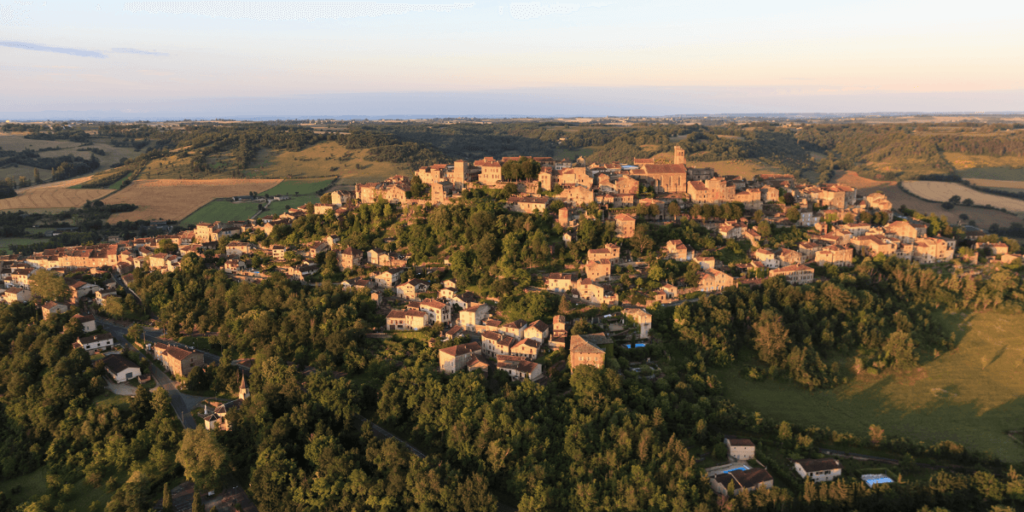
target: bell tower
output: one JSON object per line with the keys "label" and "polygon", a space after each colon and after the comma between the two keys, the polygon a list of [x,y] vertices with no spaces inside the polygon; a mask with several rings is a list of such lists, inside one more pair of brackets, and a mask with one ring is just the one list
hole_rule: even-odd
{"label": "bell tower", "polygon": [[239,388],[238,399],[243,401],[250,398],[250,394],[247,385],[244,373],[243,372]]}
{"label": "bell tower", "polygon": [[674,146],[674,159],[673,163],[679,165],[685,165],[686,161],[685,150],[680,146]]}

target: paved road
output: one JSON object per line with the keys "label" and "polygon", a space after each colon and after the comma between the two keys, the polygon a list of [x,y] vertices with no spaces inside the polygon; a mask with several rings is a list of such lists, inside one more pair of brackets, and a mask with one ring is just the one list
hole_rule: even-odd
{"label": "paved road", "polygon": [[[236,510],[233,505],[237,504],[242,512],[257,512],[257,506],[239,485],[233,481],[228,483],[228,487],[209,498],[204,491],[202,502],[205,510],[229,511]],[[186,481],[170,491],[172,500],[171,512],[191,512],[194,489],[194,483]],[[158,502],[154,508],[159,508]]]}
{"label": "paved road", "polygon": [[[193,429],[197,426],[190,413],[191,409],[204,399],[184,394],[178,391],[174,381],[163,372],[156,364],[152,362],[152,358],[147,357],[150,361],[149,372],[159,386],[163,387],[169,394],[175,413],[185,428]],[[128,350],[139,352],[132,343],[128,342],[126,336],[129,328],[96,315],[96,321],[124,343]],[[146,341],[156,341],[148,331],[143,333]]]}
{"label": "paved road", "polygon": [[[405,446],[408,451],[420,458],[424,458],[426,455],[411,444],[404,440],[394,435],[371,421],[370,425],[375,434],[382,439],[394,438],[395,439]],[[357,415],[357,418],[363,422],[369,422],[369,420],[361,415]]]}

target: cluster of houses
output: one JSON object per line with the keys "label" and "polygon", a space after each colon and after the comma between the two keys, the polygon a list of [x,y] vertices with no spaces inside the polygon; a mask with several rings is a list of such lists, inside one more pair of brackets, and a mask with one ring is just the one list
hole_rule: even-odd
{"label": "cluster of houses", "polygon": [[[565,243],[574,241],[581,217],[594,215],[582,207],[597,203],[599,215],[614,223],[616,236],[624,241],[635,237],[640,216],[651,222],[666,222],[683,212],[723,239],[750,242],[749,262],[726,265],[709,251],[699,251],[680,240],[670,240],[660,249],[663,259],[697,263],[700,269],[696,286],[663,281],[648,302],[670,304],[693,292],[711,293],[778,275],[795,285],[814,282],[814,265],[852,266],[855,256],[890,255],[927,264],[954,259],[956,241],[929,235],[925,223],[894,218],[890,201],[878,192],[860,198],[855,188],[839,184],[809,186],[783,174],[763,174],[752,179],[718,175],[711,169],[688,166],[684,149],[676,147],[671,163],[638,158],[631,164],[588,164],[584,159],[556,161],[548,157],[531,157],[541,166],[537,179],[509,182],[502,180],[502,165],[522,157],[489,158],[421,167],[414,175],[430,189],[429,199],[411,197],[412,183],[408,177],[396,176],[382,182],[356,185],[353,192],[332,191],[330,203],[289,210],[280,216],[237,222],[200,223],[192,230],[154,237],[123,240],[112,238],[103,244],[49,249],[25,256],[0,256],[0,278],[3,282],[2,299],[9,302],[31,300],[32,274],[42,268],[65,274],[86,270],[95,275],[116,271],[130,286],[132,269],[143,266],[166,273],[179,269],[184,255],[223,248],[222,269],[239,281],[258,282],[269,277],[264,268],[248,268],[255,254],[274,262],[274,270],[301,282],[320,271],[317,257],[331,250],[338,268],[368,270],[340,284],[344,287],[367,290],[379,304],[390,296],[384,328],[389,331],[419,330],[442,324],[446,339],[469,336],[470,342],[441,350],[438,365],[445,372],[496,368],[518,379],[540,380],[543,373],[538,358],[545,350],[568,349],[570,367],[581,365],[604,366],[603,336],[568,336],[564,318],[555,317],[553,327],[540,318],[527,322],[503,321],[492,314],[491,307],[473,292],[461,291],[452,279],[433,284],[416,276],[446,268],[411,268],[410,255],[376,248],[365,251],[340,244],[338,237],[332,235],[296,246],[255,244],[237,239],[238,235],[257,230],[268,233],[307,214],[345,216],[356,203],[376,202],[442,204],[457,200],[466,189],[517,187],[505,206],[511,211],[528,214],[547,212],[555,198],[565,205],[551,212],[563,229]],[[626,273],[644,269],[644,264],[631,261],[619,244],[611,243],[588,251],[586,263],[571,271],[544,275],[543,289],[589,305],[623,305],[614,285],[619,280],[617,267],[630,266]],[[174,346],[153,345],[154,356],[179,376],[202,364],[202,356]],[[763,234],[757,218],[773,226],[805,228],[805,239],[795,247],[762,247]],[[100,304],[117,293],[114,280],[99,286],[74,279],[69,284],[72,305],[88,299]],[[622,315],[636,328],[638,340],[650,338],[652,315],[640,307],[625,305]],[[706,204],[739,203],[745,211],[761,214],[729,220],[705,218]],[[1018,259],[1003,243],[978,245],[1006,264]],[[889,220],[883,226],[855,222],[865,212]],[[800,211],[797,219],[779,207],[765,208],[784,199]],[[43,310],[57,312],[67,305],[46,304]]]}
{"label": "cluster of houses", "polygon": [[[749,439],[728,437],[723,440],[728,453],[729,464],[708,468],[706,473],[712,489],[718,494],[724,496],[733,493],[755,491],[762,488],[771,489],[774,484],[774,478],[765,467],[757,467],[751,462],[756,460],[756,444]],[[820,459],[804,459],[791,461],[793,470],[801,479],[808,479],[816,483],[829,482],[842,477],[842,465],[837,459],[828,458]]]}

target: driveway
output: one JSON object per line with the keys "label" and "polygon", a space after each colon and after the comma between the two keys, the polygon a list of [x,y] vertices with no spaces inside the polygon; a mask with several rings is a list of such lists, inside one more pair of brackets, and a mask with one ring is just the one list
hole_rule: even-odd
{"label": "driveway", "polygon": [[109,390],[116,395],[123,396],[135,396],[136,388],[130,385],[121,383],[116,383],[108,379],[105,379]]}

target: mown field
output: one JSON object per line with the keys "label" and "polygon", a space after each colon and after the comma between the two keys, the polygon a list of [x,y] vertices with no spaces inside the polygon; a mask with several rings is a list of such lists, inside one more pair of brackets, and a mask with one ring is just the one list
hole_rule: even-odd
{"label": "mown field", "polygon": [[834,179],[835,183],[844,184],[858,189],[865,189],[875,187],[887,186],[893,184],[890,182],[882,181],[878,181],[860,176],[856,171],[836,171]]}
{"label": "mown field", "polygon": [[[261,213],[260,216],[284,213],[289,208],[302,206],[310,202],[319,202],[319,196],[316,192],[331,186],[333,180],[286,180],[267,190],[260,192],[260,195],[287,195],[291,198],[286,201],[274,201],[266,211]],[[227,201],[212,201],[182,219],[181,224],[189,225],[205,222],[242,220],[248,219],[258,212],[258,203],[234,203]]]}
{"label": "mown field", "polygon": [[262,193],[270,196],[279,195],[305,195],[316,194],[318,190],[324,189],[328,187],[332,184],[332,180],[305,181],[293,180],[286,180],[274,187]]}
{"label": "mown field", "polygon": [[889,436],[902,436],[931,443],[949,439],[975,450],[986,451],[1008,462],[1018,462],[1024,455],[1024,447],[1006,435],[1006,431],[1024,428],[1024,316],[1018,312],[984,311],[965,318],[948,315],[936,320],[943,322],[951,332],[958,332],[963,336],[957,348],[936,358],[929,354],[922,354],[921,360],[926,362],[918,370],[902,375],[861,376],[835,389],[811,392],[789,382],[775,381],[754,382],[739,375],[736,367],[714,371],[722,381],[726,396],[744,409],[760,412],[767,417],[808,426],[828,427],[865,436],[871,424],[881,425]]}
{"label": "mown field", "polygon": [[179,222],[184,225],[194,225],[202,222],[229,221],[239,221],[248,219],[258,212],[258,203],[233,203],[229,201],[211,201]]}
{"label": "mown field", "polygon": [[[247,195],[251,192],[261,193],[279,184],[279,180],[214,179],[212,180],[137,180],[123,190],[118,191],[104,200],[108,204],[128,203],[140,206],[135,211],[115,214],[109,220],[112,224],[122,220],[172,220],[177,221],[185,218],[214,199],[239,195]],[[110,190],[101,190],[107,194]]]}
{"label": "mown field", "polygon": [[988,205],[998,208],[1002,208],[1012,212],[1024,212],[1024,201],[1017,199],[980,192],[958,183],[929,181],[904,181],[903,186],[907,191],[926,200],[940,202],[946,201],[956,194],[962,199],[972,199],[976,205]]}
{"label": "mown field", "polygon": [[975,178],[968,178],[964,180],[974,185],[982,187],[1012,191],[1017,192],[1024,188],[1024,181],[1016,181]]}
{"label": "mown field", "polygon": [[971,178],[1014,181],[1024,181],[1024,157],[1008,156],[997,157],[948,152],[944,154],[946,158],[957,170],[957,174],[964,178]]}
{"label": "mown field", "polygon": [[[26,139],[23,133],[0,134],[0,149],[18,151],[29,149],[39,151],[46,148],[60,148],[59,150],[41,151],[39,156],[46,157],[51,157],[69,154],[88,159],[94,154],[87,151],[77,151],[78,149],[92,147],[104,150],[105,155],[96,155],[102,165],[97,172],[101,172],[110,168],[110,165],[117,163],[124,157],[131,159],[139,155],[133,148],[116,147],[111,145],[108,138],[93,138],[93,142],[85,144],[75,142]],[[16,179],[20,176],[24,176],[28,179],[33,179],[36,168],[21,165],[9,167],[0,168],[0,180],[11,177]],[[40,176],[44,181],[52,178],[52,170],[48,168],[38,168]]]}
{"label": "mown field", "polygon": [[17,190],[18,195],[12,198],[0,199],[0,211],[7,210],[65,208],[71,208],[83,206],[87,200],[96,200],[108,195],[112,191],[104,189],[76,189],[40,186],[42,187],[31,187]]}
{"label": "mown field", "polygon": [[927,201],[909,194],[896,185],[886,185],[886,186],[858,189],[858,194],[863,196],[878,191],[884,193],[892,203],[894,210],[904,206],[924,214],[934,214],[940,217],[945,216],[950,222],[955,224],[960,221],[959,216],[965,213],[968,217],[968,221],[972,220],[976,222],[977,226],[987,230],[993,223],[1003,227],[1007,227],[1016,222],[1022,222],[1021,218],[1013,214],[996,210],[971,206],[965,206],[959,205],[949,210],[942,208],[940,203]]}
{"label": "mown field", "polygon": [[[297,152],[262,149],[244,170],[239,171],[233,152],[225,152],[212,155],[207,160],[207,164],[215,173],[203,175],[212,178],[235,178],[240,176],[249,179],[292,179],[339,178],[340,183],[351,183],[378,181],[397,174],[409,175],[413,172],[409,165],[366,160],[369,150],[349,150],[335,142],[323,142]],[[152,161],[141,171],[140,178],[149,179],[192,179],[190,152],[184,151],[170,156]]]}

